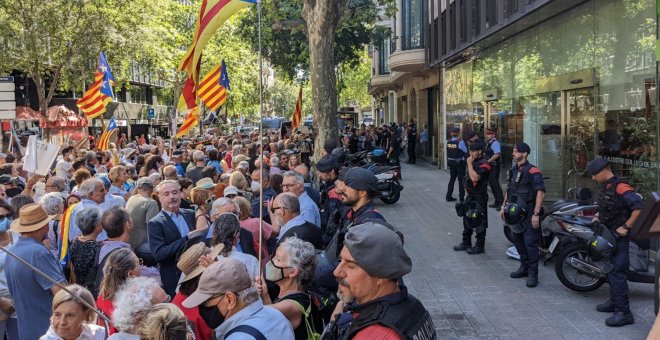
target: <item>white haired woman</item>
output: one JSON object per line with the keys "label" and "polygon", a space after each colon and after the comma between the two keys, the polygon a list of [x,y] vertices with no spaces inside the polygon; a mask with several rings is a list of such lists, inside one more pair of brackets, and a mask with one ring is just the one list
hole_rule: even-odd
{"label": "white haired woman", "polygon": [[312,306],[313,302],[308,292],[310,286],[313,280],[316,266],[316,253],[314,247],[311,243],[303,241],[295,237],[289,237],[281,242],[270,262],[266,263],[265,279],[277,284],[279,288],[278,298],[272,301],[268,293],[267,287],[262,278],[257,278],[255,284],[259,290],[260,294],[265,305],[269,305],[284,314],[291,323],[294,330],[295,340],[312,338],[313,333],[321,333],[323,328],[321,317],[317,310]]}
{"label": "white haired woman", "polygon": [[40,198],[39,203],[49,215],[53,215],[57,216],[49,222],[49,230],[47,238],[44,242],[44,245],[57,259],[59,255],[58,247],[59,235],[59,225],[64,208],[64,201],[59,191],[46,194]]}
{"label": "white haired woman", "polygon": [[118,332],[112,335],[107,339],[118,340],[139,340],[138,330],[143,319],[146,313],[153,305],[169,301],[169,298],[161,287],[159,282],[153,278],[141,277],[135,277],[127,280],[116,294],[114,298],[114,310],[112,314],[112,321]]}
{"label": "white haired woman", "polygon": [[79,300],[85,301],[90,306],[95,307],[94,299],[91,293],[85,288],[76,284],[66,287],[72,294],[64,290],[60,290],[54,295],[52,303],[52,309],[51,324],[46,334],[39,339],[44,340],[67,340],[71,339],[88,340],[101,340],[105,339],[106,333],[104,328],[93,323],[96,321],[96,315],[94,311],[90,309]]}

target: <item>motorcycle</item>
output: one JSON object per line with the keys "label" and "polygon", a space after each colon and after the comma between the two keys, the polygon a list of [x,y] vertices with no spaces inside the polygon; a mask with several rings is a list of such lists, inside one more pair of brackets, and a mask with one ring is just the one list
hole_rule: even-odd
{"label": "motorcycle", "polygon": [[401,173],[401,166],[397,165],[386,165],[386,156],[383,150],[377,150],[373,152],[362,151],[348,156],[347,164],[354,166],[358,166],[372,171],[378,180],[377,186],[379,193],[378,197],[386,204],[395,204],[400,198],[400,192],[404,189],[400,182],[402,178]]}

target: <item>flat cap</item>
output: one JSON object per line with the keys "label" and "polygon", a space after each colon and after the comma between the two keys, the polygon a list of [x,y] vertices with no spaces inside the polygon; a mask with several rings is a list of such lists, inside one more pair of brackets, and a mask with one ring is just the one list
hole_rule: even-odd
{"label": "flat cap", "polygon": [[136,183],[136,188],[153,188],[154,186],[152,180],[148,177],[142,177],[138,179]]}
{"label": "flat cap", "polygon": [[469,149],[471,151],[483,150],[484,149],[484,145],[482,142],[478,141],[470,144]]}
{"label": "flat cap", "polygon": [[347,186],[354,189],[362,191],[367,191],[372,193],[377,192],[377,185],[378,181],[374,174],[369,170],[361,168],[350,168],[344,176],[343,180]]}
{"label": "flat cap", "polygon": [[355,226],[349,229],[345,237],[344,244],[357,264],[372,277],[390,279],[398,279],[409,273],[412,268],[412,261],[403,248],[403,242],[396,232],[385,226],[371,222]]}
{"label": "flat cap", "polygon": [[531,149],[529,145],[525,143],[516,143],[514,149],[521,153],[528,153],[528,155],[531,151]]}
{"label": "flat cap", "polygon": [[324,145],[324,150],[329,154],[333,152],[331,151],[337,147],[337,143],[336,141],[332,139],[327,139]]}
{"label": "flat cap", "polygon": [[607,159],[598,157],[588,163],[587,168],[587,170],[591,176],[593,176],[597,174],[603,170],[609,165],[609,161]]}
{"label": "flat cap", "polygon": [[333,155],[329,154],[324,157],[317,163],[316,167],[318,171],[324,173],[328,173],[338,168],[338,162],[337,158]]}

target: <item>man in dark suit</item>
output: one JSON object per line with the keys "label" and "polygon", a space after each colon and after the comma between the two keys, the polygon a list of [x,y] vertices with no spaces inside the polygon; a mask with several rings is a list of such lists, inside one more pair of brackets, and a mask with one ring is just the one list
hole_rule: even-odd
{"label": "man in dark suit", "polygon": [[158,264],[164,290],[171,296],[174,296],[176,287],[181,273],[176,266],[177,258],[185,247],[188,240],[196,235],[191,232],[194,230],[194,211],[187,209],[180,209],[181,193],[179,183],[171,180],[167,180],[160,183],[156,189],[158,193],[162,209],[158,214],[149,221],[147,225],[150,249],[153,256]]}
{"label": "man in dark suit", "polygon": [[296,195],[292,193],[282,193],[275,198],[270,209],[271,220],[274,231],[279,231],[278,244],[289,237],[296,237],[312,244],[317,249],[321,249],[321,241],[322,237],[321,230],[315,225],[305,220],[300,214],[300,204]]}

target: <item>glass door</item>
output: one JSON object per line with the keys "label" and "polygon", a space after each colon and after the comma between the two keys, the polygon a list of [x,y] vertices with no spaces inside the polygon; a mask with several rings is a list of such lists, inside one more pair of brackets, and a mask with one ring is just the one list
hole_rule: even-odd
{"label": "glass door", "polygon": [[547,179],[545,181],[546,193],[545,200],[550,201],[555,201],[564,197],[563,181],[564,173],[562,158],[562,128],[563,124],[562,115],[562,94],[560,91],[543,93],[523,101],[526,110],[529,110],[530,122],[529,127],[530,145],[533,151],[530,160],[531,163],[537,165]]}
{"label": "glass door", "polygon": [[594,188],[594,181],[586,173],[586,169],[588,162],[594,158],[596,154],[596,145],[598,134],[596,121],[594,88],[584,88],[582,89],[563,91],[563,108],[566,125],[564,137],[565,142],[563,150],[562,165],[564,172],[563,174],[565,179],[563,186],[564,194],[570,187],[583,187]]}

